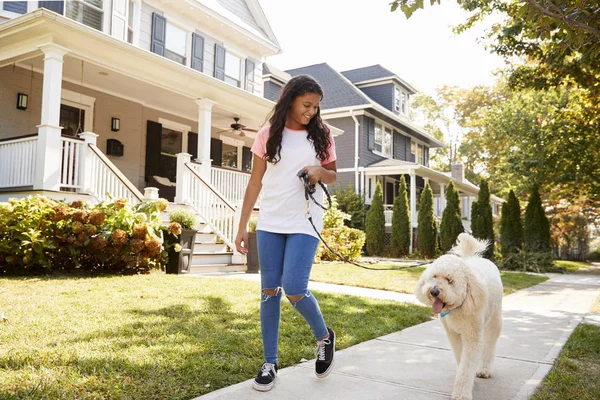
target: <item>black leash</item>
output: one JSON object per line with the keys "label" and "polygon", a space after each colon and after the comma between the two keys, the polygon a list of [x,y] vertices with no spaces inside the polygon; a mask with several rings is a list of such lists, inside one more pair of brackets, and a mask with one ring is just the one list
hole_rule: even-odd
{"label": "black leash", "polygon": [[329,251],[343,261],[363,269],[379,271],[397,270],[401,270],[424,265],[428,264],[430,263],[423,262],[411,265],[397,267],[395,268],[375,268],[362,265],[348,259],[332,249],[323,238],[315,226],[310,213],[309,205],[311,200],[317,205],[324,210],[328,210],[331,209],[332,203],[331,196],[324,184],[320,181],[317,182],[320,185],[327,197],[328,205],[327,207],[321,204],[314,199],[313,195],[316,191],[316,185],[310,183],[310,180],[307,172],[302,170],[296,175],[301,178],[303,182],[306,202],[306,216],[311,225],[321,241]]}

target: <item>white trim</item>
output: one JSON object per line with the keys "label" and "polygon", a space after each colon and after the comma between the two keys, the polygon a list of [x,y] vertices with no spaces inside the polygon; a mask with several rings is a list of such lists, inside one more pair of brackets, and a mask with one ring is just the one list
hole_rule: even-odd
{"label": "white trim", "polygon": [[390,82],[394,82],[395,80],[399,82],[406,87],[410,91],[414,92],[411,94],[415,94],[419,91],[415,87],[402,79],[396,75],[392,75],[387,77],[377,78],[371,79],[358,82],[355,83],[356,86],[365,87],[374,86]]}
{"label": "white trim", "polygon": [[187,153],[188,141],[188,134],[191,130],[191,126],[186,125],[160,117],[159,116],[158,121],[163,127],[177,131],[182,132],[182,148],[180,152]]}
{"label": "white trim", "polygon": [[85,111],[84,131],[93,132],[95,131],[93,124],[94,120],[94,107],[96,98],[62,88],[61,93],[61,104],[81,109]]}

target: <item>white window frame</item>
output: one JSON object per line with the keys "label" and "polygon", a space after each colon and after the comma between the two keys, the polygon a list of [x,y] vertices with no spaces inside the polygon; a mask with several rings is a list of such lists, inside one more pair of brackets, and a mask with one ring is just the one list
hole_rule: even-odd
{"label": "white window frame", "polygon": [[[225,50],[226,53],[225,58],[225,68],[224,73],[225,79],[224,81],[228,83],[241,89],[244,89],[243,86],[245,74],[245,57],[236,51],[226,47]],[[227,61],[227,56],[228,54],[237,58],[240,60],[239,67],[239,75],[237,81],[238,82],[237,86],[232,83],[227,81],[227,77],[228,78],[235,80],[235,78],[227,75],[227,67],[229,63]]]}
{"label": "white window frame", "polygon": [[[16,18],[26,14],[21,14],[4,10],[3,6],[4,6],[5,1],[0,1],[0,17],[11,19]],[[27,1],[27,9],[26,13],[32,12],[38,8],[38,2],[36,1]]]}
{"label": "white window frame", "polygon": [[[425,150],[426,146],[422,143],[415,140],[415,139],[411,138],[411,154],[414,155],[415,160],[414,162],[421,165],[425,165]],[[421,148],[423,153],[422,152],[423,156],[420,161],[418,158],[418,153],[420,147]],[[413,152],[413,144],[415,148]]]}
{"label": "white window frame", "polygon": [[[76,2],[83,3],[84,7],[90,7],[94,9],[102,12],[101,23],[102,25],[98,31],[108,33],[110,34],[110,31],[106,31],[107,27],[110,26],[110,21],[112,17],[112,13],[108,13],[106,8],[107,6],[107,2],[103,0],[102,2],[102,6],[100,7],[90,4],[83,0],[72,0],[68,1],[64,1],[63,10],[63,16],[67,17],[73,21],[78,22],[70,18],[66,15],[68,2],[72,2],[70,3]],[[82,24],[91,28],[96,29],[95,27],[89,26],[82,23]]]}
{"label": "white window frame", "polygon": [[242,171],[243,152],[244,142],[245,141],[233,138],[228,136],[220,135],[219,139],[225,144],[232,146],[237,147],[237,168],[227,167],[228,168],[234,169]]}
{"label": "white window frame", "polygon": [[[191,57],[189,56],[191,53],[191,32],[192,32],[189,28],[184,25],[179,23],[175,20],[166,16],[165,37],[165,50],[175,54],[183,57],[185,61],[181,64],[187,66]],[[180,54],[172,50],[167,47],[168,34],[167,29],[169,24],[170,25],[184,32],[185,32],[186,43],[185,50],[185,54]]]}
{"label": "white window frame", "polygon": [[398,114],[407,116],[409,109],[409,94],[403,89],[397,85],[394,85],[394,112]]}
{"label": "white window frame", "polygon": [[65,89],[61,89],[61,104],[81,109],[85,111],[84,131],[93,132],[95,131],[93,124],[94,120],[94,106],[96,98],[89,96],[76,92]]}
{"label": "white window frame", "polygon": [[[159,117],[158,122],[165,128],[181,132],[182,134],[182,147],[181,152],[187,152],[188,144],[188,134],[191,130],[191,126],[186,125],[170,120]],[[173,156],[173,155],[161,152],[162,155]],[[196,157],[196,155],[192,155],[192,159]]]}
{"label": "white window frame", "polygon": [[[393,151],[394,143],[393,145],[394,130],[389,126],[385,124],[379,122],[375,122],[374,129],[375,129],[374,136],[374,144],[381,145],[381,150],[376,150],[378,149],[373,148],[373,153],[374,153],[383,157],[389,158],[393,158]],[[389,131],[390,135],[390,150],[389,155],[385,153],[384,146],[385,138],[388,132],[385,131]],[[381,137],[380,141],[377,140],[377,136],[375,133],[379,126],[381,129]]]}

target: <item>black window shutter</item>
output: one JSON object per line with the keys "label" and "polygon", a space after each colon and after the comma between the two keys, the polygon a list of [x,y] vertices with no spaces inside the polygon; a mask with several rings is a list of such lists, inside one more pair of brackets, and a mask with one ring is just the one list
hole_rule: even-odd
{"label": "black window shutter", "polygon": [[242,149],[242,170],[245,171],[250,172],[252,167],[252,163],[253,155],[250,148],[244,146]]}
{"label": "black window shutter", "polygon": [[188,146],[187,152],[192,155],[192,160],[197,159],[198,153],[197,154],[198,148],[198,134],[193,132],[189,132],[188,135]]}
{"label": "black window shutter", "polygon": [[204,46],[204,38],[196,33],[192,33],[192,45],[191,64],[191,68],[201,72],[203,71]]}
{"label": "black window shutter", "polygon": [[366,118],[367,125],[368,141],[368,148],[369,150],[373,150],[375,145],[374,138],[374,120],[371,118]]}
{"label": "black window shutter", "polygon": [[147,181],[154,175],[161,175],[160,170],[161,138],[162,140],[162,124],[148,120],[147,123],[146,148],[145,176]]}
{"label": "black window shutter", "polygon": [[38,4],[39,8],[45,8],[49,10],[53,11],[59,14],[63,15],[64,9],[64,1],[39,1]]}
{"label": "black window shutter", "polygon": [[13,1],[9,2],[4,0],[3,5],[3,9],[6,11],[12,12],[20,14],[25,14],[27,11],[27,1]]}
{"label": "black window shutter", "polygon": [[253,93],[254,91],[254,75],[255,63],[251,60],[250,59],[246,59],[245,65],[246,77],[245,90],[250,92]]}
{"label": "black window shutter", "polygon": [[151,52],[164,56],[166,35],[166,18],[156,13],[153,13],[152,24],[151,47]]}
{"label": "black window shutter", "polygon": [[218,139],[212,138],[211,139],[211,149],[210,156],[212,160],[212,165],[215,166],[221,166],[222,164],[222,141]]}
{"label": "black window shutter", "polygon": [[214,73],[214,77],[221,80],[225,80],[225,48],[217,43],[215,45],[215,52]]}
{"label": "black window shutter", "polygon": [[429,161],[429,149],[428,147],[424,147],[424,160],[423,164],[426,166],[428,165]]}

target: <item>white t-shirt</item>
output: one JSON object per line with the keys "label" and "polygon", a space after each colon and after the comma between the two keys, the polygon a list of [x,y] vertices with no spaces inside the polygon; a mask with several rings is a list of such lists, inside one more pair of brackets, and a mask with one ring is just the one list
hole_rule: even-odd
{"label": "white t-shirt", "polygon": [[[282,145],[280,153],[280,160],[276,165],[269,162],[262,180],[262,195],[257,226],[257,230],[286,234],[295,233],[307,234],[319,238],[306,217],[306,203],[303,184],[296,174],[306,166],[315,166],[324,165],[336,160],[335,147],[332,137],[330,141],[331,145],[328,149],[328,156],[323,162],[318,159],[313,145],[307,138],[307,132],[284,128],[282,136]],[[265,159],[267,141],[269,137],[269,127],[264,127],[259,131],[251,149],[253,153]],[[323,210],[311,200],[309,207],[313,222],[320,233],[323,226]],[[321,187],[317,184],[317,191],[312,196],[324,206],[324,194]]]}

